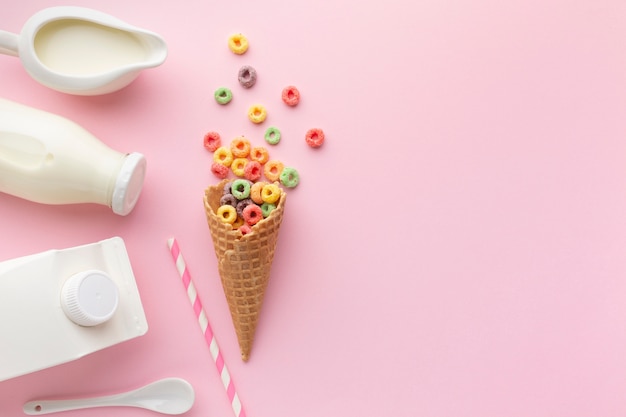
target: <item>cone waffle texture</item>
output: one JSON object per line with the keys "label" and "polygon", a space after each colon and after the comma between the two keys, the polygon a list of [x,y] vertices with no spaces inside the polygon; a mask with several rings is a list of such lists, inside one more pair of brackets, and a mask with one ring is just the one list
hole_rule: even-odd
{"label": "cone waffle texture", "polygon": [[239,343],[242,360],[247,361],[250,354],[266,288],[269,282],[270,272],[284,211],[286,195],[281,189],[281,196],[277,207],[269,216],[253,226],[251,232],[244,235],[229,224],[223,222],[216,214],[225,185],[229,180],[224,180],[218,184],[205,189],[204,202],[207,220],[218,262],[219,273]]}

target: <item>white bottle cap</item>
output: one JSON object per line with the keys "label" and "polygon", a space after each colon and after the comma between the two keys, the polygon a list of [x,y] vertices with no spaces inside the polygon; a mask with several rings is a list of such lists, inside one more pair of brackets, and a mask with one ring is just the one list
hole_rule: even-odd
{"label": "white bottle cap", "polygon": [[134,207],[138,199],[141,192],[145,176],[146,168],[146,159],[142,154],[134,152],[127,155],[124,160],[123,164],[117,177],[111,200],[111,207],[114,213],[124,216],[130,213]]}
{"label": "white bottle cap", "polygon": [[67,317],[77,324],[84,326],[94,326],[105,322],[113,316],[117,308],[119,300],[118,288],[109,275],[102,271],[98,270],[87,270],[73,275],[65,282],[61,291],[61,305]]}

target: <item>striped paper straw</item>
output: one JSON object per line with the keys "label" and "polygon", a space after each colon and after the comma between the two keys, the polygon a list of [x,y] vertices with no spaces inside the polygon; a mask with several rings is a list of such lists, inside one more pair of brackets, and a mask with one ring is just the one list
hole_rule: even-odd
{"label": "striped paper straw", "polygon": [[211,355],[219,373],[228,397],[231,403],[235,416],[240,417],[246,416],[230,375],[210,325],[205,311],[202,305],[179,247],[177,240],[171,237],[167,242],[172,256],[182,281],[203,334],[210,350]]}

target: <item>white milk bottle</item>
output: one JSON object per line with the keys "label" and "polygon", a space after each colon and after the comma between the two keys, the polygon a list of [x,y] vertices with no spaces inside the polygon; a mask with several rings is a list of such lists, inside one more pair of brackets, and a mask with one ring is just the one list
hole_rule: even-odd
{"label": "white milk bottle", "polygon": [[0,98],[0,191],[38,203],[53,204],[95,203],[109,206],[117,215],[126,215],[132,211],[139,197],[143,184],[147,162],[143,155],[138,153],[121,153],[111,149],[79,125],[66,118]]}

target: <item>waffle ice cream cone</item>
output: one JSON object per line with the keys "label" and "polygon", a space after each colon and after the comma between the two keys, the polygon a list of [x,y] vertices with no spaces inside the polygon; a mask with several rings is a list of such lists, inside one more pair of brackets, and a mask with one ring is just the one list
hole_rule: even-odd
{"label": "waffle ice cream cone", "polygon": [[281,196],[276,208],[269,216],[252,227],[252,231],[244,235],[229,224],[223,222],[216,214],[225,185],[229,180],[223,180],[219,184],[211,186],[205,190],[204,202],[207,220],[218,261],[218,269],[238,340],[242,359],[247,362],[250,354],[266,288],[269,282],[270,272],[284,211],[286,193],[281,190]]}

